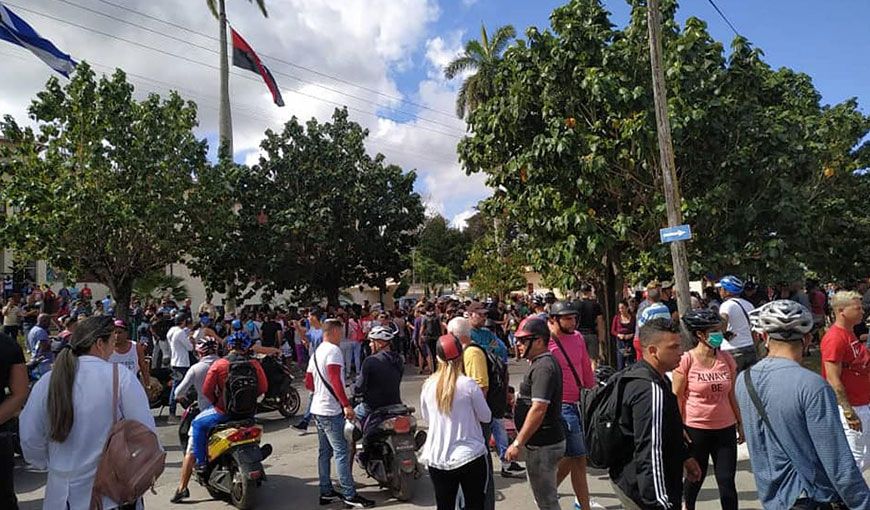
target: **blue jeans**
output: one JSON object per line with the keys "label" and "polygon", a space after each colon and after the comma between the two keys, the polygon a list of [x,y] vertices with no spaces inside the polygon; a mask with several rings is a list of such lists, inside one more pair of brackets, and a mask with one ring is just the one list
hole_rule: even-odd
{"label": "blue jeans", "polygon": [[191,425],[191,433],[193,445],[193,453],[198,467],[207,463],[207,455],[208,433],[211,428],[219,424],[226,422],[229,418],[214,407],[212,407],[199,413],[193,421]]}
{"label": "blue jeans", "polygon": [[349,377],[352,366],[355,370],[355,374],[359,375],[361,371],[361,344],[358,342],[350,340],[346,340],[341,342],[340,346],[343,356],[345,367],[345,375]]}
{"label": "blue jeans", "polygon": [[371,414],[372,409],[364,402],[360,402],[354,409],[355,416],[360,425],[360,428],[364,430],[365,421],[367,417]]}
{"label": "blue jeans", "polygon": [[[635,360],[633,340],[617,340],[617,370],[621,370],[627,366],[634,364]],[[625,355],[624,352],[630,352],[630,355]]]}
{"label": "blue jeans", "polygon": [[318,431],[319,448],[318,457],[319,487],[321,495],[328,494],[334,490],[331,479],[331,459],[334,454],[340,485],[346,498],[352,498],[357,494],[352,476],[351,461],[348,443],[344,436],[345,419],[343,415],[327,416],[313,415]]}
{"label": "blue jeans", "polygon": [[508,435],[502,418],[493,418],[491,423],[492,427],[492,434],[497,452],[500,460],[504,463],[504,458],[508,445]]}
{"label": "blue jeans", "polygon": [[171,367],[171,378],[173,382],[173,387],[169,397],[169,414],[174,417],[176,413],[176,401],[175,388],[180,384],[189,368],[190,367]]}

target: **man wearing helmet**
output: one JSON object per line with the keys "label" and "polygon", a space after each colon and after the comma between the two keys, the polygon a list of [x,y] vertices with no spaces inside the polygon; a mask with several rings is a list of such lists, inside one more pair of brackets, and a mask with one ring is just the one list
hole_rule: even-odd
{"label": "man wearing helmet", "polygon": [[752,326],[767,344],[769,355],[737,377],[736,392],[743,421],[759,498],[764,508],[832,508],[831,504],[837,503],[848,509],[870,509],[870,491],[854,460],[840,420],[836,396],[828,383],[817,374],[801,366],[804,348],[811,339],[813,319],[809,310],[792,300],[777,300],[762,306],[751,314]]}
{"label": "man wearing helmet", "polygon": [[[203,393],[203,388],[208,370],[218,358],[218,342],[215,337],[206,336],[196,345],[196,351],[200,358],[187,372],[181,382],[174,390],[177,399],[184,399],[192,384],[196,391],[198,407],[200,411],[210,408],[213,404]],[[195,460],[193,453],[193,436],[189,435],[187,448],[183,460],[179,485],[174,495],[171,499],[171,503],[177,503],[190,496],[188,484],[194,468]]]}
{"label": "man wearing helmet", "polygon": [[562,402],[559,407],[565,430],[565,439],[566,445],[563,458],[558,461],[557,480],[559,484],[570,475],[572,487],[576,497],[575,507],[587,509],[601,506],[590,506],[589,491],[587,477],[587,452],[579,403],[582,389],[594,387],[593,363],[587,351],[587,345],[582,334],[576,330],[578,322],[578,311],[574,303],[569,301],[557,301],[551,305],[549,316],[549,329],[551,336],[547,347],[561,369]]}
{"label": "man wearing helmet", "polygon": [[721,347],[722,351],[731,354],[735,361],[739,372],[751,366],[758,361],[757,352],[751,329],[749,314],[754,308],[751,302],[739,297],[744,289],[744,282],[735,276],[728,275],[721,278],[715,285],[723,301],[719,308],[719,312],[725,323],[725,340]]}
{"label": "man wearing helmet", "polygon": [[515,440],[505,453],[506,460],[512,462],[517,460],[521,449],[525,449],[528,479],[537,507],[541,510],[556,510],[560,508],[558,501],[557,465],[565,452],[565,436],[561,413],[562,393],[562,369],[549,350],[550,331],[545,320],[534,316],[526,319],[518,326],[516,336],[521,356],[530,362],[529,371],[520,386],[517,398],[515,418],[519,431]]}
{"label": "man wearing helmet", "polygon": [[229,395],[226,395],[226,384],[238,362],[246,360],[253,367],[257,380],[256,396],[264,395],[268,388],[267,378],[259,362],[253,359],[249,359],[249,353],[253,343],[247,334],[238,332],[231,335],[225,340],[230,352],[227,357],[216,360],[208,369],[202,388],[202,394],[211,403],[211,407],[200,412],[191,424],[191,434],[193,438],[193,451],[195,458],[197,471],[203,471],[207,464],[207,451],[208,431],[213,427],[230,419],[230,404]]}
{"label": "man wearing helmet", "polygon": [[372,353],[362,362],[361,373],[354,386],[354,394],[363,396],[363,401],[354,408],[355,414],[360,424],[364,428],[366,418],[376,409],[391,405],[401,404],[400,386],[403,375],[404,364],[401,356],[391,350],[391,346],[395,336],[393,330],[387,326],[377,325],[372,328],[368,335]]}

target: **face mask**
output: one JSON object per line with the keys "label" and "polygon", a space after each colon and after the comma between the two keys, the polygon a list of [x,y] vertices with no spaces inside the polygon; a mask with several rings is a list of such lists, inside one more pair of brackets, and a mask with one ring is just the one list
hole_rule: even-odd
{"label": "face mask", "polygon": [[722,344],[724,340],[723,332],[711,332],[708,336],[707,342],[711,347],[715,348],[719,348]]}

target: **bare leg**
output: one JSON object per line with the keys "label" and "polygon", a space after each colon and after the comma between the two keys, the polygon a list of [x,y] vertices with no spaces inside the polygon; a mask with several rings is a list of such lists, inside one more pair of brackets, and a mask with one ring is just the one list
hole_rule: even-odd
{"label": "bare leg", "polygon": [[588,482],[586,477],[587,465],[585,457],[566,457],[561,459],[558,464],[557,477],[559,486],[570,473],[573,490],[577,499],[580,503],[582,508],[586,510],[590,509]]}
{"label": "bare leg", "polygon": [[188,453],[184,456],[181,468],[181,474],[180,481],[178,489],[179,492],[187,488],[194,468],[195,460],[193,453]]}

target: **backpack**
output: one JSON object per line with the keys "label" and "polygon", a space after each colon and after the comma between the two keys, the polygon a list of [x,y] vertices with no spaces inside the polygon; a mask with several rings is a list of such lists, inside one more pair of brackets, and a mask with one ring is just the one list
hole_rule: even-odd
{"label": "backpack", "polygon": [[134,420],[118,419],[119,389],[118,364],[113,364],[113,422],[95,475],[90,508],[102,510],[102,497],[108,497],[120,505],[134,503],[150,489],[152,493],[156,480],[163,473],[166,454],[161,447],[157,435],[142,423]]}
{"label": "backpack", "polygon": [[258,379],[257,372],[249,357],[232,354],[226,358],[229,362],[228,374],[224,386],[223,394],[225,399],[226,414],[234,419],[251,417],[256,414],[258,395]]}
{"label": "backpack", "polygon": [[624,465],[631,453],[632,440],[623,433],[619,424],[622,406],[623,391],[628,381],[641,377],[628,370],[623,370],[610,377],[605,384],[581,392],[581,416],[585,433],[585,442],[587,446],[587,464],[597,469],[607,469]]}
{"label": "backpack", "polygon": [[473,343],[468,346],[481,349],[484,353],[487,365],[487,374],[489,383],[486,396],[486,400],[494,418],[502,418],[507,410],[507,368],[505,363],[496,354],[489,351],[478,344]]}
{"label": "backpack", "polygon": [[424,319],[425,339],[430,340],[434,339],[437,340],[441,335],[441,323],[437,315],[430,315],[432,316],[427,315]]}

